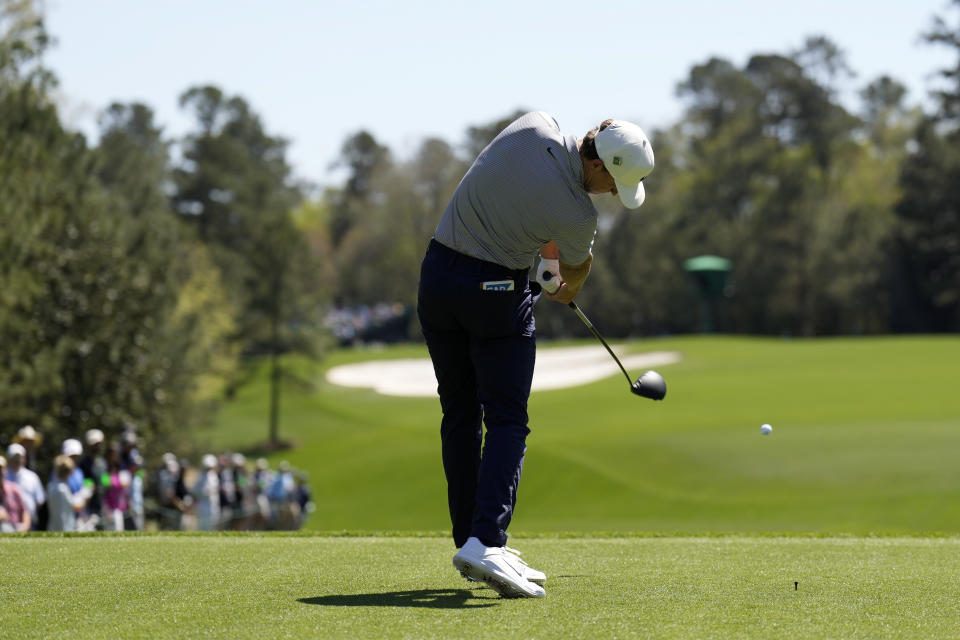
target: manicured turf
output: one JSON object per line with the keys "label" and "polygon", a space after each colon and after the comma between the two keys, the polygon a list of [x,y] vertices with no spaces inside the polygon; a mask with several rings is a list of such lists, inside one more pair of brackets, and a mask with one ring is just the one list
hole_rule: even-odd
{"label": "manicured turf", "polygon": [[857,538],[796,536],[525,538],[514,540],[530,563],[549,574],[545,600],[505,600],[460,578],[450,565],[451,543],[444,537],[354,537],[222,534],[131,536],[100,535],[93,537],[0,537],[5,576],[0,582],[0,635],[11,638],[228,638],[825,638],[943,638],[960,636],[957,602],[960,579],[960,537]]}
{"label": "manicured turf", "polygon": [[[630,351],[671,349],[683,352],[683,362],[660,368],[668,383],[667,399],[659,404],[631,395],[619,374],[587,386],[534,393],[530,400],[531,432],[513,533],[592,531],[713,533],[761,532],[898,533],[960,531],[960,475],[956,472],[960,438],[960,395],[956,391],[960,336],[800,340],[721,337],[644,340],[629,344]],[[289,389],[283,396],[281,437],[295,441],[299,448],[274,455],[310,472],[318,510],[306,527],[323,530],[445,530],[448,526],[438,438],[440,411],[437,399],[383,397],[368,390],[334,387],[323,382],[323,370],[335,364],[366,359],[427,356],[422,346],[336,352],[315,368],[299,363],[300,373],[316,381],[315,390]],[[210,436],[215,446],[241,449],[266,437],[266,380],[260,375],[226,407]],[[760,424],[769,422],[775,427],[771,436],[760,435]]]}
{"label": "manicured turf", "polygon": [[[421,346],[335,353],[319,365],[289,361],[314,387],[288,388],[283,397],[281,436],[297,446],[274,455],[310,472],[317,510],[307,524],[313,530],[361,532],[354,536],[261,534],[41,536],[0,536],[5,578],[0,579],[0,637],[461,638],[960,638],[960,509],[956,451],[960,451],[960,394],[955,393],[960,337],[809,340],[690,338],[643,341],[628,345],[632,351],[675,349],[684,354],[682,363],[661,368],[670,388],[663,404],[635,398],[618,375],[584,387],[535,393],[530,399],[531,437],[510,544],[549,576],[545,600],[503,600],[460,579],[453,570],[438,440],[439,401],[384,397],[367,390],[332,387],[322,380],[325,367],[352,361],[427,355]],[[248,450],[266,437],[267,390],[262,372],[225,407],[216,426],[204,434],[213,449]],[[774,425],[772,436],[759,435],[765,421]]]}

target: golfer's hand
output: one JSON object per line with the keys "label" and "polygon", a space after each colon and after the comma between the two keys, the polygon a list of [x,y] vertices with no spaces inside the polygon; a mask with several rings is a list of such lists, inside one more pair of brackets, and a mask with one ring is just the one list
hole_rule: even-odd
{"label": "golfer's hand", "polygon": [[545,288],[542,294],[552,301],[564,304],[567,304],[575,298],[577,292],[572,291],[564,281],[554,294],[549,293]]}
{"label": "golfer's hand", "polygon": [[551,293],[555,293],[563,281],[560,275],[560,269],[559,260],[555,259],[541,258],[537,267],[535,279],[540,284],[544,291]]}
{"label": "golfer's hand", "polygon": [[541,286],[543,293],[548,299],[556,301],[562,301],[556,296],[563,296],[564,286],[565,284],[560,275],[560,266],[558,260],[541,257],[539,264],[536,271],[536,280]]}

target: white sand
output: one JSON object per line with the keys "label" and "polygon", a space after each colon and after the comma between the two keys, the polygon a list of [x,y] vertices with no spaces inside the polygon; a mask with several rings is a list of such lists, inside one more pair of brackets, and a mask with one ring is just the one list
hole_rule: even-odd
{"label": "white sand", "polygon": [[[378,360],[334,367],[327,372],[326,379],[333,384],[351,387],[368,387],[383,395],[426,397],[435,397],[437,384],[430,359]],[[586,384],[614,375],[624,377],[619,368],[602,346],[538,349],[532,387],[533,391],[556,389]],[[622,356],[616,346],[612,346],[626,369],[636,379],[648,368],[677,362],[682,358],[678,352],[658,351]]]}

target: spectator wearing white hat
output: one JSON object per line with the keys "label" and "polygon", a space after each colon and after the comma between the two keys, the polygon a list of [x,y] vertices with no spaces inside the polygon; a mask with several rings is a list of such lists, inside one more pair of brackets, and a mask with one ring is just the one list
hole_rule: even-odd
{"label": "spectator wearing white hat", "polygon": [[164,530],[180,530],[182,526],[182,517],[186,507],[178,492],[178,484],[180,483],[181,469],[175,453],[169,452],[163,454],[161,467],[156,471],[155,490],[160,512],[160,528]]}
{"label": "spectator wearing white hat", "polygon": [[130,467],[132,460],[135,455],[140,455],[139,451],[137,447],[138,439],[137,431],[135,426],[131,424],[127,424],[120,436],[121,464],[122,468],[126,470]]}
{"label": "spectator wearing white hat", "polygon": [[267,460],[263,457],[256,459],[252,485],[255,506],[254,507],[253,527],[258,529],[267,527],[271,513],[271,508],[268,496],[268,490],[273,482],[273,474],[269,467]]}
{"label": "spectator wearing white hat", "polygon": [[[70,457],[73,463],[73,466],[69,477],[67,483],[72,493],[78,494],[83,490],[84,480],[84,476],[83,471],[78,467],[83,453],[83,447],[80,441],[73,438],[64,441],[62,447],[62,455]],[[51,481],[55,478],[56,470],[55,468],[51,474]]]}
{"label": "spectator wearing white hat", "polygon": [[278,470],[268,491],[271,508],[271,516],[270,527],[277,530],[294,530],[297,517],[294,500],[295,482],[292,470],[288,462],[284,460],[279,465]]}
{"label": "spectator wearing white hat", "polygon": [[8,468],[6,472],[6,478],[18,485],[31,519],[31,530],[37,530],[38,513],[46,501],[46,495],[42,482],[35,472],[25,467],[26,451],[20,443],[12,443],[7,450],[7,458]]}
{"label": "spectator wearing white hat", "polygon": [[195,503],[197,523],[197,529],[201,531],[212,531],[218,526],[220,518],[219,478],[217,471],[217,457],[211,454],[205,454],[202,459],[202,468],[194,485],[193,492]]}
{"label": "spectator wearing white hat", "polygon": [[36,470],[36,449],[42,442],[42,437],[32,425],[24,425],[17,433],[13,440],[14,443],[21,444],[25,450],[24,466],[32,470]]}
{"label": "spectator wearing white hat", "polygon": [[48,531],[78,531],[77,514],[83,511],[86,504],[86,497],[82,491],[74,493],[69,486],[69,478],[76,469],[73,458],[68,455],[62,455],[55,458],[54,469],[54,477],[48,485],[49,503],[49,514]]}
{"label": "spectator wearing white hat", "polygon": [[19,487],[16,483],[6,478],[7,463],[6,458],[0,455],[0,532],[25,532],[30,530],[31,524],[30,515]]}
{"label": "spectator wearing white hat", "polygon": [[89,498],[83,519],[93,524],[94,529],[102,517],[102,478],[107,472],[107,465],[103,453],[104,434],[100,429],[92,428],[85,433],[86,453],[79,462],[79,466],[84,478],[84,484],[91,488],[92,492]]}

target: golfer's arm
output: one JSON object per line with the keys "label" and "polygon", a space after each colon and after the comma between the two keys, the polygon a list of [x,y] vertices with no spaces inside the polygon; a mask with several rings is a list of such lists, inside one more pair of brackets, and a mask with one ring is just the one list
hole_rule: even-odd
{"label": "golfer's arm", "polygon": [[593,257],[591,253],[586,260],[579,265],[570,265],[562,261],[559,262],[560,268],[560,275],[566,285],[569,292],[569,296],[571,300],[576,296],[583,285],[590,271]]}
{"label": "golfer's arm", "polygon": [[542,258],[547,259],[559,259],[559,249],[554,241],[550,241],[540,249],[540,254]]}
{"label": "golfer's arm", "polygon": [[[560,273],[561,278],[566,285],[567,291],[560,295],[564,298],[562,301],[567,302],[571,300],[576,296],[583,285],[589,273],[593,257],[590,253],[587,260],[579,265],[571,265],[559,260]],[[555,242],[551,241],[541,248],[540,255],[546,259],[559,259],[559,249]]]}

